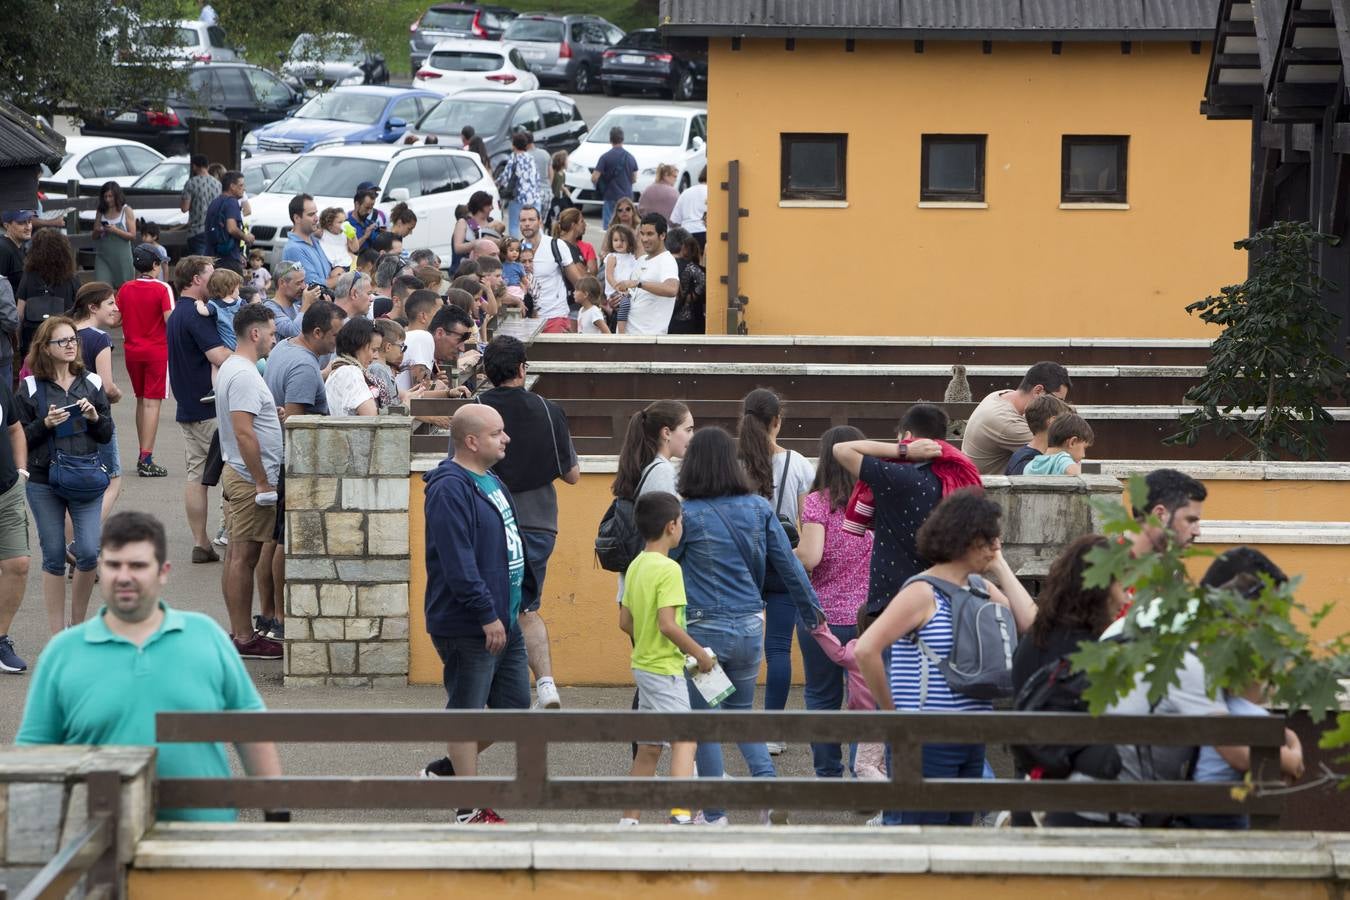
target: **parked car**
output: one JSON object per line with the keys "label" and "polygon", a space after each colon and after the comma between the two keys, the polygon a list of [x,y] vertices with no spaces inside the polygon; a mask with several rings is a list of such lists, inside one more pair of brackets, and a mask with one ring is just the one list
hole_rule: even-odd
{"label": "parked car", "polygon": [[447,39],[436,44],[424,64],[415,74],[415,84],[445,94],[476,88],[499,88],[511,91],[536,90],[539,86],[539,80],[529,69],[520,51],[503,43],[465,39]]}
{"label": "parked car", "polygon": [[[164,228],[186,225],[188,217],[177,204],[170,207],[145,207],[136,200],[137,194],[180,194],[190,176],[189,158],[184,154],[165,159],[134,181],[126,190],[126,194],[139,219],[156,223]],[[246,193],[250,197],[265,190],[267,185],[297,158],[291,154],[260,154],[242,160],[241,170],[245,177]],[[93,212],[84,212],[80,214],[81,222],[92,223]]]}
{"label": "parked car", "polygon": [[310,193],[319,209],[336,206],[349,210],[358,185],[368,181],[381,188],[377,208],[387,212],[402,200],[419,216],[417,226],[404,242],[405,251],[428,247],[444,259],[450,260],[455,208],[480,189],[498,197],[491,175],[474,153],[440,146],[370,144],[318,150],[300,156],[263,192],[251,198],[250,228],[257,248],[265,251],[270,265],[278,261],[290,231],[289,202],[297,193]]}
{"label": "parked car", "polygon": [[583,207],[601,205],[602,200],[591,181],[591,172],[604,152],[610,149],[609,136],[612,127],[622,127],[625,137],[624,146],[637,160],[639,171],[634,183],[634,200],[654,180],[656,167],[663,162],[678,167],[677,186],[681,191],[696,182],[707,161],[707,110],[700,107],[652,104],[614,107],[602,118],[577,150],[570,155],[566,178],[573,200]]}
{"label": "parked car", "polygon": [[600,78],[606,96],[616,96],[625,91],[657,90],[665,96],[678,101],[688,101],[698,93],[706,94],[708,69],[706,55],[682,55],[665,48],[661,35],[656,29],[639,29],[628,33],[614,46],[603,53]]}
{"label": "parked car", "polygon": [[560,150],[572,151],[579,145],[588,128],[575,102],[570,98],[551,90],[539,90],[515,93],[498,90],[470,90],[448,96],[422,118],[406,140],[430,143],[433,139],[441,144],[459,148],[461,128],[470,124],[483,139],[494,168],[510,151],[510,135],[519,130],[528,130],[534,135],[536,144],[550,153]]}
{"label": "parked car", "polygon": [[123,187],[129,186],[143,174],[153,168],[164,159],[163,155],[151,148],[135,141],[111,138],[74,136],[66,138],[65,152],[60,165],[54,172],[42,166],[41,179],[64,183],[77,179],[81,185],[97,187],[108,181],[114,181]]}
{"label": "parked car", "polygon": [[348,34],[333,34],[321,39],[309,33],[302,33],[295,39],[289,52],[283,55],[282,75],[301,90],[323,90],[336,86],[372,84],[379,85],[388,83],[389,73],[383,54],[372,51],[361,38]]}
{"label": "parked car", "polygon": [[283,152],[298,153],[317,148],[347,144],[392,143],[402,138],[408,127],[439,101],[442,95],[426,90],[379,86],[352,86],[335,88],[312,98],[291,116],[251,132],[244,140],[245,152]]}
{"label": "parked car", "polygon": [[532,71],[537,75],[542,83],[565,85],[572,93],[586,93],[592,90],[601,69],[602,53],[625,35],[623,30],[600,17],[589,15],[520,15],[508,25],[503,36],[503,41],[518,48]]}
{"label": "parked car", "polygon": [[129,138],[140,141],[164,153],[179,154],[188,152],[190,134],[189,119],[196,118],[217,126],[238,123],[245,132],[283,118],[303,102],[301,93],[266,69],[241,63],[195,64],[189,73],[187,87],[180,93],[171,94],[160,106],[147,102],[128,110],[113,110],[86,114],[81,130],[82,135]]}
{"label": "parked car", "polygon": [[433,5],[410,25],[410,71],[415,72],[419,70],[434,46],[441,40],[453,38],[500,40],[507,25],[517,14],[513,9],[497,5],[449,3]]}
{"label": "parked car", "polygon": [[174,22],[149,23],[140,26],[140,42],[164,41],[165,35],[146,33],[152,30],[164,29],[168,31],[166,46],[149,52],[147,56],[153,59],[162,59],[187,64],[237,61],[240,57],[238,50],[229,42],[225,31],[219,26],[193,20],[182,20]]}

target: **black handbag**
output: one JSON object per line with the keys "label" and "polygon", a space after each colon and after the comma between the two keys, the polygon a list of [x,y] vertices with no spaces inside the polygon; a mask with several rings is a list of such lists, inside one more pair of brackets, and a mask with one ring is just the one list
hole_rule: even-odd
{"label": "black handbag", "polygon": [[201,478],[201,485],[208,487],[217,486],[220,482],[224,466],[224,462],[220,444],[219,431],[217,430],[213,435],[206,457]]}
{"label": "black handbag", "polygon": [[791,548],[795,549],[798,545],[800,537],[796,522],[781,513],[781,508],[793,451],[788,450],[783,471],[778,488],[778,497],[774,512],[787,537]]}

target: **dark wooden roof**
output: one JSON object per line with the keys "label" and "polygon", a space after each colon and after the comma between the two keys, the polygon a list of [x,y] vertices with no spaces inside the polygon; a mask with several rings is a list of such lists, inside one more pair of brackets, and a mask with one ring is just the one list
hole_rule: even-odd
{"label": "dark wooden roof", "polygon": [[64,154],[65,141],[62,136],[42,126],[33,118],[5,101],[0,100],[0,168],[47,164],[56,168]]}
{"label": "dark wooden roof", "polygon": [[1041,41],[1208,40],[1212,35],[1220,0],[660,0],[662,31],[671,36],[817,37],[828,38]]}

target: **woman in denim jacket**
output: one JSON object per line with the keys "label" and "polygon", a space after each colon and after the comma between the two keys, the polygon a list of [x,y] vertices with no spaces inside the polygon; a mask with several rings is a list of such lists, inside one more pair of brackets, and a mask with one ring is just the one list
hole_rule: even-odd
{"label": "woman in denim jacket", "polygon": [[[804,621],[813,625],[824,619],[813,589],[768,501],[753,492],[737,460],[734,439],[722,428],[708,427],[697,432],[689,442],[677,485],[684,502],[684,535],[670,556],[681,563],[688,602],[686,610],[687,632],[702,645],[711,648],[736,690],[722,702],[720,709],[747,710],[753,707],[757,679],[763,657],[764,615],[763,585],[770,572],[783,584]],[[753,777],[773,777],[777,774],[764,742],[738,744]],[[700,743],[696,755],[699,777],[723,778],[722,752],[720,743]],[[726,824],[725,810],[704,808],[703,817],[710,824]],[[693,709],[709,708],[691,684],[690,696]],[[768,823],[772,813],[765,811],[764,820]]]}

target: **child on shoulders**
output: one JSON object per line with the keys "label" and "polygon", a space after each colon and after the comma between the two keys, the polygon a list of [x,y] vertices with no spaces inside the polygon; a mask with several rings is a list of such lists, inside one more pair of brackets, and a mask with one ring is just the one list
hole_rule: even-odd
{"label": "child on shoulders", "polygon": [[[633,641],[631,664],[639,695],[639,709],[660,712],[687,712],[691,709],[685,673],[685,655],[695,658],[700,672],[710,672],[716,664],[715,658],[685,631],[685,609],[687,602],[681,568],[669,555],[682,537],[682,510],[679,498],[670,493],[655,491],[640,495],[634,507],[634,523],[646,547],[626,570],[620,612],[620,627]],[[638,743],[630,774],[634,777],[654,777],[663,749],[663,743]],[[671,777],[685,778],[694,776],[695,741],[672,741]],[[691,824],[692,816],[688,809],[672,809],[670,824]],[[638,825],[639,809],[624,810],[620,825]]]}
{"label": "child on shoulders", "polygon": [[222,342],[231,350],[236,349],[236,339],[233,326],[234,316],[244,303],[239,293],[242,282],[242,277],[230,269],[216,269],[208,281],[208,294],[211,299],[205,301],[199,300],[195,301],[196,312],[201,316],[215,318],[217,331]]}
{"label": "child on shoulders", "polygon": [[1082,417],[1074,413],[1066,413],[1056,417],[1050,426],[1047,437],[1047,453],[1036,457],[1029,462],[1025,470],[1025,475],[1077,475],[1081,473],[1081,463],[1094,440],[1094,430]]}

